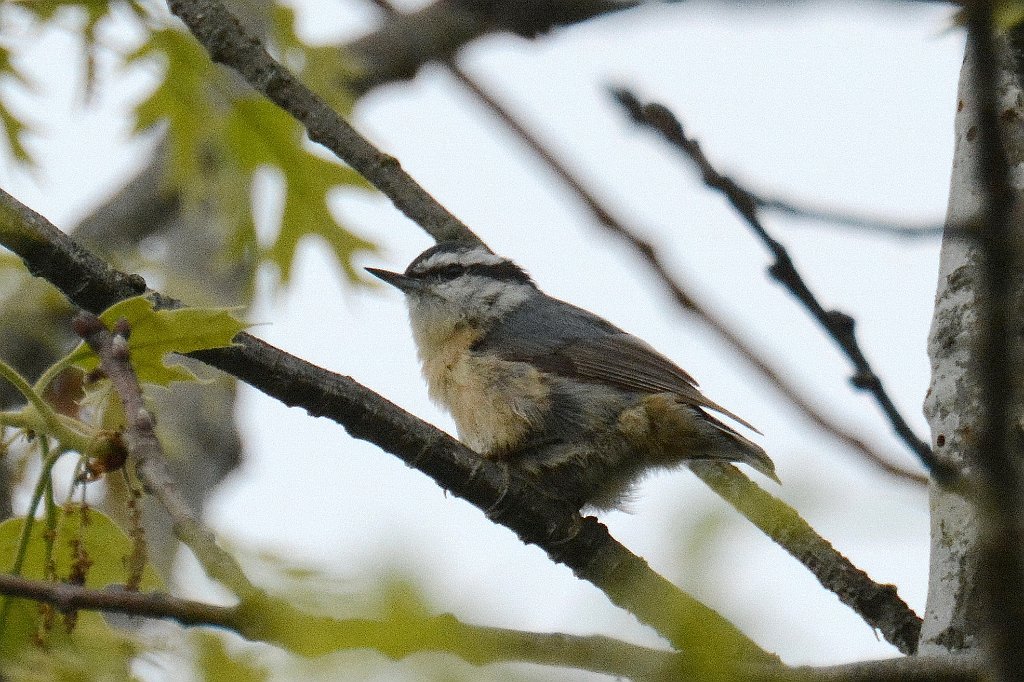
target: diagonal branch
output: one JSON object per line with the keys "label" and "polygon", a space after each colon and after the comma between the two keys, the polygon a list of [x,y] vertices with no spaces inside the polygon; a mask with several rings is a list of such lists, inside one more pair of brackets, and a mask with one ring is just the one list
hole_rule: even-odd
{"label": "diagonal branch", "polygon": [[790,506],[762,489],[732,465],[703,461],[689,462],[689,468],[714,491],[726,500],[768,536],[809,569],[824,587],[832,592],[903,653],[910,655],[916,653],[923,620],[898,596],[896,585],[878,584],[821,536]]}
{"label": "diagonal branch", "polygon": [[727,176],[720,173],[709,161],[696,141],[686,135],[677,118],[661,104],[642,104],[634,94],[624,89],[613,90],[613,95],[637,124],[652,128],[673,146],[687,155],[701,171],[705,184],[723,193],[755,233],[773,254],[775,261],[769,269],[771,276],[788,289],[808,310],[846,355],[854,366],[853,386],[871,393],[899,436],[938,481],[947,481],[953,476],[953,469],[936,458],[929,445],[916,436],[891,399],[879,378],[864,355],[856,338],[854,319],[841,311],[825,309],[798,272],[784,246],[769,234],[760,220],[758,199]]}
{"label": "diagonal branch", "polygon": [[[434,426],[426,423],[349,378],[333,373],[288,354],[244,332],[229,347],[190,355],[237,377],[287,405],[301,407],[314,416],[325,416],[341,424],[352,436],[375,444],[428,475],[442,487],[485,511],[488,517],[512,530],[524,542],[539,545],[554,560],[604,591],[610,600],[655,629],[697,665],[722,666],[722,660],[776,660],[716,612],[687,595],[651,569],[646,562],[613,539],[605,526],[592,517],[581,518],[576,510],[541,495],[519,474],[482,457]],[[35,275],[60,282],[61,291],[75,304],[96,313],[137,292],[142,279],[113,270],[43,218],[0,189],[0,243],[19,255]],[[181,305],[152,291],[151,295],[165,306]]]}

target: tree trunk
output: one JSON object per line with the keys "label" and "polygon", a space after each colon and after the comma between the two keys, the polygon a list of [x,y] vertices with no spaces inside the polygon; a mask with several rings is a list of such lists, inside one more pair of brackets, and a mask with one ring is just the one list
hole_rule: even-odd
{"label": "tree trunk", "polygon": [[[978,181],[981,158],[978,105],[974,90],[976,67],[970,55],[964,60],[958,89],[954,155],[945,235],[942,246],[935,307],[928,349],[932,367],[932,382],[923,408],[931,426],[932,443],[938,456],[968,472],[968,481],[977,481],[971,474],[971,463],[978,461],[979,434],[984,426],[983,384],[977,361],[985,329],[979,318],[984,264],[977,238],[964,238],[967,231],[977,234],[987,191]],[[980,577],[979,554],[982,526],[975,504],[956,491],[932,483],[930,497],[931,527],[931,553],[928,597],[920,643],[921,654],[953,654],[978,648],[985,620]],[[1005,39],[995,41],[1000,55],[996,92],[1001,131],[1014,197],[1019,206],[1024,178],[1017,170],[1024,161],[1024,100]],[[1021,414],[1021,405],[1010,405],[1010,414]],[[1014,220],[1013,231],[1019,233],[1019,220]],[[1019,300],[1019,289],[1011,300]]]}

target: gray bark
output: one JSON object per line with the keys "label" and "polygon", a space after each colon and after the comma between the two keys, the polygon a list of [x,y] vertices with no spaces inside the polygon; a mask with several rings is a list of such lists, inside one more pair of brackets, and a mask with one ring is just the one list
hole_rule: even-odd
{"label": "gray bark", "polygon": [[[975,66],[968,57],[963,66],[958,90],[954,156],[945,235],[942,246],[935,308],[928,348],[932,366],[932,381],[924,406],[931,428],[933,445],[938,456],[962,468],[970,476],[970,462],[978,460],[978,435],[983,423],[982,387],[976,356],[982,340],[978,312],[983,262],[976,241],[964,238],[964,231],[982,220],[984,190],[977,181],[980,160],[978,111],[973,90]],[[984,618],[978,592],[980,583],[978,549],[981,538],[981,519],[964,486],[948,489],[933,483],[930,491],[931,551],[928,597],[920,645],[921,654],[957,653],[977,649]],[[997,93],[1004,146],[1017,201],[1024,186],[1019,169],[1024,161],[1024,99],[1004,42],[996,42],[1004,58],[1000,66]],[[1021,413],[1019,404],[1010,411]]]}

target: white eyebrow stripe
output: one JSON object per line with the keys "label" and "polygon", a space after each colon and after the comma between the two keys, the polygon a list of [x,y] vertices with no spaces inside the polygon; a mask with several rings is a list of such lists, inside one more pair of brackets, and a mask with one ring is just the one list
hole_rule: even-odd
{"label": "white eyebrow stripe", "polygon": [[462,265],[466,266],[479,265],[497,265],[503,263],[506,259],[481,249],[475,249],[470,251],[456,252],[444,252],[435,254],[426,260],[418,264],[415,269],[416,272],[426,272],[452,265]]}

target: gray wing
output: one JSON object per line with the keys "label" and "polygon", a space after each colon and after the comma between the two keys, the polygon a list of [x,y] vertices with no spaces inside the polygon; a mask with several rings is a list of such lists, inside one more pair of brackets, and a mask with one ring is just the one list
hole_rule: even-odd
{"label": "gray wing", "polygon": [[605,384],[640,393],[673,393],[683,402],[694,407],[712,409],[759,433],[752,425],[701,394],[695,379],[644,341],[621,330],[605,320],[575,306],[551,298],[525,304],[511,314],[477,344],[477,350],[495,353],[507,360],[528,362],[542,369],[563,376],[593,383]]}

